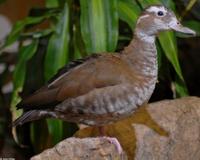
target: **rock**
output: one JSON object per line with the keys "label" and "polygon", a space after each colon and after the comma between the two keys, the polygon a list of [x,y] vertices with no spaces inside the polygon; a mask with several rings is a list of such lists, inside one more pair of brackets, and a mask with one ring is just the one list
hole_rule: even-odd
{"label": "rock", "polygon": [[168,136],[162,136],[157,133],[153,130],[144,125],[138,124],[132,124],[135,129],[135,133],[137,138],[136,146],[137,146],[135,154],[135,160],[154,160],[158,159],[167,160],[181,160],[185,159],[190,160],[200,160],[200,122],[200,99],[192,97],[185,98],[174,100],[167,100],[151,104],[147,109],[151,116],[164,130],[168,132]]}
{"label": "rock", "polygon": [[76,138],[72,137],[72,138],[65,139],[65,140],[59,143],[54,147],[50,149],[48,149],[38,155],[35,156],[30,159],[33,160],[82,160],[127,160],[126,154],[122,152],[121,155],[117,150],[117,149],[115,145],[111,143],[105,138],[100,137],[96,138],[86,138],[80,139],[82,138]]}
{"label": "rock", "polygon": [[[186,97],[181,99],[160,101],[142,107],[135,113],[131,117],[105,127],[106,134],[112,137],[116,137],[119,141],[128,156],[128,159],[143,160],[200,160],[200,154],[200,98],[194,97]],[[104,139],[100,138],[83,138],[86,137],[98,136],[97,128],[88,127],[78,131],[74,136],[79,137],[83,139],[75,138],[69,138],[60,143],[53,148],[45,151],[31,160],[50,159],[59,160],[63,159],[72,160],[80,160],[85,159],[90,160],[95,159],[99,160],[104,159],[114,159],[126,159],[125,156],[120,157],[115,146]]]}

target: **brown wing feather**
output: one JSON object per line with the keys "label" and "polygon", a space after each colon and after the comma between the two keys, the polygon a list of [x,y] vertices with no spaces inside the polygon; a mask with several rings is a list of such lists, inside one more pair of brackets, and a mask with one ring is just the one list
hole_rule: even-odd
{"label": "brown wing feather", "polygon": [[[82,59],[75,60],[70,62],[65,66],[60,69],[48,82],[48,84],[41,88],[39,89],[34,93],[26,98],[25,98],[20,102],[16,105],[17,109],[24,108],[22,109],[29,110],[38,107],[39,110],[39,108],[43,108],[50,107],[55,105],[60,102],[56,99],[57,97],[57,93],[59,89],[59,87],[56,87],[52,88],[47,86],[57,79],[62,75],[69,72],[78,66],[79,66],[84,63],[88,63],[86,62],[89,61],[93,59],[95,59],[101,56],[100,54],[93,54],[89,56]],[[70,88],[69,89],[70,91]]]}
{"label": "brown wing feather", "polygon": [[[82,95],[91,91],[97,88],[101,88],[122,83],[129,80],[130,74],[131,72],[124,71],[124,67],[128,68],[120,58],[116,55],[106,55],[102,56],[99,56],[93,59],[89,59],[84,63],[76,68],[76,67],[68,72],[65,72],[56,79],[55,79],[47,86],[41,89],[34,94],[28,98],[22,101],[18,106],[21,106],[21,108],[27,108],[27,110],[35,108],[35,109],[39,109],[45,106],[61,102],[64,100]],[[31,106],[30,108],[25,107],[27,106]]]}

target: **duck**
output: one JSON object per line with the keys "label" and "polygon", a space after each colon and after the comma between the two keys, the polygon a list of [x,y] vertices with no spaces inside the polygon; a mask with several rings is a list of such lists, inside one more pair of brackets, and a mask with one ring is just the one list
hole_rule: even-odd
{"label": "duck", "polygon": [[129,45],[119,52],[110,54],[106,53],[92,54],[91,56],[73,61],[68,64],[59,70],[57,74],[45,85],[29,96],[21,100],[17,105],[17,109],[23,109],[24,113],[17,119],[13,122],[13,126],[23,125],[24,123],[45,118],[51,118],[60,119],[64,121],[79,123],[91,126],[103,126],[118,121],[131,115],[141,106],[148,102],[154,90],[157,79],[158,73],[157,54],[155,42],[156,36],[161,32],[171,30],[184,33],[184,34],[195,35],[195,31],[183,26],[178,20],[173,12],[164,6],[160,5],[153,5],[146,8],[139,16],[134,31],[133,38],[130,42]]}

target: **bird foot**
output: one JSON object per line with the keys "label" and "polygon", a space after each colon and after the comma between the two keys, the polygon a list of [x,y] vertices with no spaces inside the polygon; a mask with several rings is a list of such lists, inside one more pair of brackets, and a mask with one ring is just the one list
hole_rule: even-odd
{"label": "bird foot", "polygon": [[123,150],[118,140],[117,139],[117,138],[106,137],[102,137],[102,138],[107,140],[112,144],[114,144],[119,154],[122,154]]}

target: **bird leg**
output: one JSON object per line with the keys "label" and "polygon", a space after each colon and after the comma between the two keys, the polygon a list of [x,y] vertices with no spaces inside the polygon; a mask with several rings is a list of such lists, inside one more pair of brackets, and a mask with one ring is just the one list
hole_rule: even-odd
{"label": "bird leg", "polygon": [[98,126],[99,134],[101,136],[105,136],[106,135],[105,128],[104,126]]}
{"label": "bird leg", "polygon": [[102,139],[104,139],[108,140],[112,145],[113,143],[116,148],[119,154],[122,154],[123,149],[122,148],[118,140],[117,139],[117,138],[108,137],[106,136],[105,127],[103,126],[98,126],[98,128],[100,136],[102,136]]}

